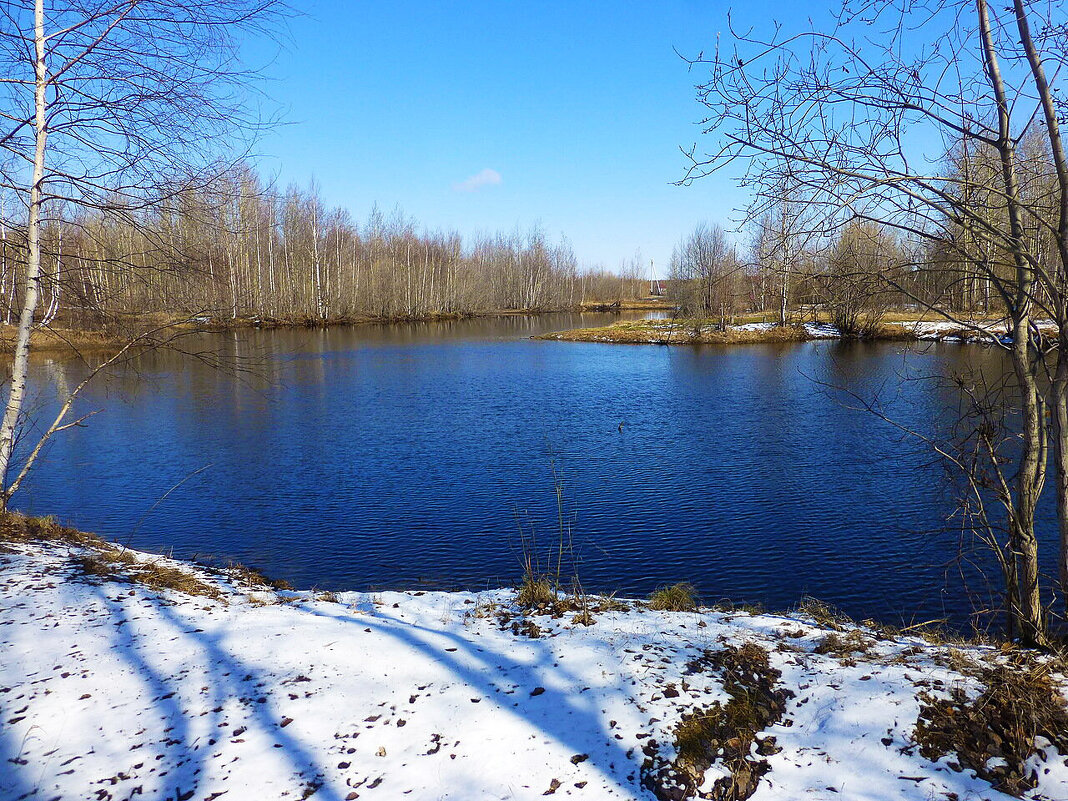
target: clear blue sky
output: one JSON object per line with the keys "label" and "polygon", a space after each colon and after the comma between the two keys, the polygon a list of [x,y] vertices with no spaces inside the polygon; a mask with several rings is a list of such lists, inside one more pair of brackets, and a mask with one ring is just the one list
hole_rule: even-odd
{"label": "clear blue sky", "polygon": [[[466,235],[541,224],[552,240],[566,233],[582,264],[615,267],[638,250],[663,274],[674,243],[700,221],[720,222],[727,228],[745,200],[726,173],[683,188],[671,184],[685,173],[685,159],[678,149],[700,140],[701,109],[692,86],[704,75],[690,72],[673,48],[687,54],[714,49],[717,33],[726,29],[727,3],[678,0],[645,3],[595,2],[368,2],[348,0],[293,0],[307,15],[291,22],[290,40],[268,69],[267,93],[281,105],[286,124],[260,142],[261,167],[284,184],[317,180],[328,203],[345,206],[361,222],[375,203],[387,213],[397,205],[429,229],[455,229]],[[790,11],[775,4],[742,6],[740,14],[759,16],[758,23]]]}

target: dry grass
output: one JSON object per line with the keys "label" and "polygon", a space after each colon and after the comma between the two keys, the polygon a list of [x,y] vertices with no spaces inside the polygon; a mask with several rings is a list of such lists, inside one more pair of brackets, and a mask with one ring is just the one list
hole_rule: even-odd
{"label": "dry grass", "polygon": [[[37,329],[31,336],[30,355],[69,355],[76,350],[80,352],[97,352],[116,351],[128,340],[103,331],[92,331],[61,329]],[[0,353],[13,354],[16,334],[15,325],[0,325]]]}
{"label": "dry grass", "polygon": [[584,311],[607,311],[611,310],[632,311],[671,310],[674,306],[663,297],[650,297],[642,300],[604,301],[585,301],[579,307]]}
{"label": "dry grass", "polygon": [[805,341],[812,338],[802,326],[791,326],[752,331],[729,329],[725,331],[716,330],[714,321],[681,320],[672,322],[657,320],[642,320],[617,323],[603,327],[585,328],[541,335],[538,339],[593,342],[608,342],[626,344],[745,344],[771,342],[790,342]]}
{"label": "dry grass", "polygon": [[230,562],[222,572],[232,581],[240,585],[252,588],[266,588],[274,590],[294,590],[293,586],[285,580],[270,578],[255,568],[240,563]]}
{"label": "dry grass", "polygon": [[842,631],[846,628],[855,625],[853,620],[832,605],[807,595],[802,597],[792,612],[793,615],[806,617],[812,620],[818,625],[834,631]]}
{"label": "dry grass", "polygon": [[[799,342],[813,339],[803,325],[791,324],[756,330],[738,330],[738,326],[750,323],[774,323],[774,315],[760,313],[737,316],[733,326],[724,331],[718,329],[718,320],[704,319],[644,320],[620,322],[601,327],[582,328],[542,335],[535,338],[562,341],[603,342],[626,344],[745,344]],[[918,339],[914,324],[921,322],[944,322],[944,319],[932,313],[902,313],[889,313],[877,327],[875,333],[870,339],[888,341],[914,341]],[[949,338],[958,335],[969,338],[975,333],[963,328],[958,331],[946,330],[941,332],[942,337]],[[820,312],[811,322],[829,323],[828,315]],[[975,322],[987,322],[987,319],[977,316]],[[1001,318],[990,316],[989,322]]]}
{"label": "dry grass", "polygon": [[551,611],[555,606],[559,597],[554,582],[548,577],[526,572],[518,589],[516,601],[520,608],[526,611]]}
{"label": "dry grass", "polygon": [[682,612],[695,611],[697,607],[696,590],[692,584],[683,582],[657,589],[651,596],[648,604],[650,609],[656,611],[667,611]]}
{"label": "dry grass", "polygon": [[[187,594],[217,598],[221,596],[219,589],[199,578],[193,572],[164,563],[163,558],[148,558],[108,542],[94,534],[59,524],[54,518],[29,516],[14,512],[0,513],[0,548],[7,544],[59,543],[75,547],[81,551],[71,556],[72,564],[80,575],[94,579],[139,584],[155,590],[171,590]],[[278,589],[293,589],[285,581],[272,581],[254,569],[235,563],[220,572],[231,580],[248,586]]]}
{"label": "dry grass", "polygon": [[746,643],[741,646],[729,646],[720,651],[708,651],[687,665],[687,673],[712,670],[720,674],[729,699],[727,703],[713,702],[710,706],[684,714],[674,733],[675,760],[668,762],[659,758],[654,747],[642,766],[643,783],[661,798],[692,798],[704,784],[705,773],[717,762],[730,772],[717,779],[710,790],[703,791],[699,797],[733,801],[749,798],[756,791],[760,778],[770,768],[766,761],[757,757],[777,752],[773,737],[760,738],[760,733],[781,720],[792,692],[777,688],[781,673],[770,666],[768,652],[754,643]]}
{"label": "dry grass", "polygon": [[72,561],[77,571],[82,575],[96,580],[137,584],[155,590],[165,590],[218,599],[222,596],[218,588],[204,581],[191,572],[165,564],[158,560],[141,560],[130,552],[105,543],[102,547],[88,549],[73,557]]}
{"label": "dry grass", "polygon": [[842,659],[850,659],[854,656],[867,654],[873,645],[873,641],[865,636],[858,630],[854,629],[844,634],[831,633],[822,638],[814,649],[815,653],[835,656]]}
{"label": "dry grass", "polygon": [[969,768],[1002,792],[1018,797],[1036,786],[1037,776],[1027,762],[1038,753],[1036,738],[1042,738],[1057,748],[1061,754],[1068,753],[1068,708],[1062,690],[1051,676],[1052,663],[1018,651],[1007,664],[982,668],[977,675],[984,688],[977,698],[970,699],[962,688],[953,688],[948,699],[922,695],[923,704],[915,730],[915,737],[924,758],[935,760],[946,755],[957,755],[959,769]]}
{"label": "dry grass", "polygon": [[96,535],[61,525],[52,517],[33,517],[14,512],[0,513],[0,542],[24,543],[35,542],[61,542],[73,545],[92,546],[96,547],[104,544],[103,540]]}

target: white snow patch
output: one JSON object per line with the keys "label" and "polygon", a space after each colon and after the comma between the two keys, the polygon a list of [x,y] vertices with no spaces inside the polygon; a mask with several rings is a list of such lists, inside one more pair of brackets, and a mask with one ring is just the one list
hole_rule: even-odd
{"label": "white snow patch", "polygon": [[[0,557],[0,798],[147,798],[296,799],[315,788],[314,799],[535,799],[559,782],[555,795],[587,799],[653,798],[639,782],[643,746],[652,739],[670,756],[673,730],[683,712],[728,699],[716,674],[687,671],[687,663],[704,651],[753,642],[768,650],[783,685],[795,692],[782,722],[768,730],[783,750],[773,756],[753,800],[837,799],[1007,798],[973,775],[923,760],[911,737],[919,708],[917,681],[951,686],[971,681],[940,665],[937,648],[914,639],[879,642],[854,662],[812,652],[826,632],[806,621],[769,615],[652,612],[639,608],[599,614],[591,627],[537,615],[540,638],[517,635],[496,613],[517,614],[510,590],[476,593],[339,593],[336,602],[319,601],[310,592],[248,594],[204,573],[226,591],[224,601],[157,592],[135,585],[87,582],[74,577],[66,548],[17,546]],[[1039,760],[1042,798],[1068,800],[1068,772],[1062,755],[1045,742]]]}

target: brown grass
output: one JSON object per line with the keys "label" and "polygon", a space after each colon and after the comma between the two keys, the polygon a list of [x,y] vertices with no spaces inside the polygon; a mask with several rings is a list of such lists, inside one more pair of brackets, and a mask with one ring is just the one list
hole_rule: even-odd
{"label": "brown grass", "polygon": [[832,605],[807,595],[802,597],[791,614],[809,618],[819,625],[834,631],[842,631],[847,627],[855,625],[849,617]]}
{"label": "brown grass", "polygon": [[688,673],[711,670],[720,674],[729,699],[725,705],[717,701],[703,709],[697,708],[684,715],[674,731],[675,760],[669,762],[658,757],[656,746],[647,749],[642,769],[642,782],[661,799],[694,797],[698,788],[704,784],[704,775],[713,764],[719,763],[728,769],[729,775],[717,779],[710,791],[700,797],[728,801],[739,801],[750,797],[756,791],[760,778],[770,769],[767,761],[756,757],[776,752],[777,748],[772,737],[760,738],[760,733],[782,719],[791,691],[777,688],[781,673],[770,666],[768,652],[754,643],[746,643],[741,646],[728,646],[720,651],[708,651],[685,666]]}
{"label": "brown grass", "polygon": [[852,630],[845,634],[831,633],[822,638],[814,649],[815,653],[830,655],[845,659],[850,659],[855,655],[868,653],[874,642],[857,630]]}
{"label": "brown grass", "polygon": [[928,694],[920,696],[923,703],[915,730],[915,738],[924,757],[933,761],[947,755],[955,755],[959,762],[958,769],[970,768],[1000,791],[1018,797],[1037,785],[1037,775],[1025,763],[1038,752],[1035,746],[1036,737],[1045,738],[1063,754],[1068,753],[1068,707],[1061,689],[1051,676],[1051,663],[1038,661],[1033,655],[1018,651],[1008,664],[980,669],[978,677],[984,688],[977,698],[970,699],[961,687],[951,690],[949,698],[937,698]]}
{"label": "brown grass", "polygon": [[528,572],[524,576],[518,589],[516,601],[520,608],[526,611],[552,611],[558,601],[558,595],[554,582],[546,576],[541,576]]}
{"label": "brown grass", "polygon": [[692,584],[681,582],[657,590],[651,595],[648,604],[650,609],[656,611],[667,611],[682,612],[695,611],[697,607],[696,590]]}
{"label": "brown grass", "polygon": [[218,588],[202,580],[191,572],[167,565],[157,560],[141,560],[130,552],[105,543],[102,547],[84,551],[72,558],[74,566],[82,576],[103,581],[137,584],[155,590],[169,590],[186,594],[218,599],[221,595]]}
{"label": "brown grass", "polygon": [[236,583],[249,587],[263,587],[275,590],[294,590],[293,586],[287,581],[280,579],[272,579],[255,568],[240,563],[230,562],[222,572],[230,579]]}
{"label": "brown grass", "polygon": [[53,517],[33,517],[14,512],[0,513],[0,542],[24,543],[35,542],[62,542],[73,545],[100,547],[106,543],[96,535],[61,525]]}
{"label": "brown grass", "polygon": [[547,340],[593,342],[607,342],[623,344],[746,344],[772,342],[792,342],[805,341],[811,338],[802,326],[791,326],[760,331],[716,330],[713,321],[678,321],[674,322],[641,320],[616,323],[609,326],[577,329],[541,335],[535,338]]}
{"label": "brown grass", "polygon": [[[724,331],[717,329],[718,320],[704,319],[647,320],[620,322],[601,327],[582,328],[540,335],[536,339],[564,341],[599,342],[626,344],[749,344],[799,342],[813,339],[802,325],[792,324],[782,327],[777,326],[764,330],[746,331],[738,330],[737,326],[755,322],[774,322],[773,315],[761,313],[740,315],[735,320],[734,326]],[[943,318],[931,313],[913,313],[903,312],[888,314],[870,339],[885,341],[914,341],[918,338],[911,324],[919,322],[943,322]],[[962,328],[959,332],[943,331],[940,336],[947,338],[959,334],[969,338],[975,334]],[[995,315],[985,319],[981,315],[974,318],[978,323],[1001,319]],[[829,323],[828,314],[816,314],[816,322]]]}
{"label": "brown grass", "polygon": [[[89,354],[114,353],[129,343],[139,334],[165,328],[171,333],[194,330],[197,326],[185,319],[174,315],[150,314],[129,317],[116,316],[105,324],[91,329],[58,323],[34,330],[31,336],[30,347],[31,358],[38,356],[54,358],[71,356],[76,353]],[[14,325],[0,324],[0,353],[9,355],[13,353],[17,330]],[[143,346],[150,347],[151,343],[146,341]]]}
{"label": "brown grass", "polygon": [[[139,584],[157,590],[172,590],[187,594],[218,598],[221,594],[217,588],[198,577],[193,572],[165,564],[161,558],[148,558],[108,542],[94,534],[59,524],[54,518],[29,516],[14,512],[0,513],[0,549],[6,544],[60,543],[80,548],[82,552],[72,555],[71,560],[77,572],[84,577],[95,579]],[[244,565],[233,563],[221,572],[228,578],[243,585],[276,589],[293,589],[288,583],[269,579],[261,573]]]}

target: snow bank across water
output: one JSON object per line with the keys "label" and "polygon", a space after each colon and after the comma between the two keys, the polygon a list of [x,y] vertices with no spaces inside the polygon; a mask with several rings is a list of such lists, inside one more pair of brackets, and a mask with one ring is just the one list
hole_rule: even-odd
{"label": "snow bank across water", "polygon": [[[753,799],[1006,799],[971,771],[955,769],[953,757],[925,760],[913,738],[923,692],[945,698],[955,687],[974,697],[978,681],[949,666],[1000,659],[994,649],[938,647],[914,638],[880,638],[873,630],[821,626],[808,618],[710,611],[657,613],[634,601],[595,613],[592,625],[580,625],[571,614],[523,616],[512,593],[289,593],[237,587],[227,579],[187,567],[220,592],[219,597],[191,596],[86,574],[78,546],[22,543],[0,549],[0,798],[144,799],[523,799],[554,795],[588,799],[655,798],[642,778],[671,772],[679,721],[729,703],[739,682],[716,667],[718,653],[761,650],[786,704],[780,717],[753,742],[752,764],[762,764]],[[1039,778],[1034,798],[1068,799],[1068,768],[1062,754],[1045,742],[1032,768]],[[730,766],[714,762],[704,774],[703,792],[731,776]]]}

